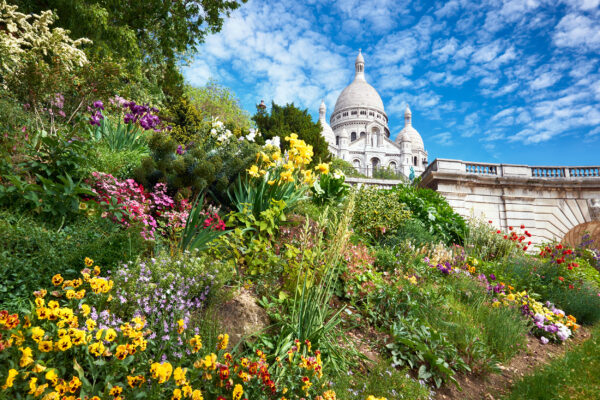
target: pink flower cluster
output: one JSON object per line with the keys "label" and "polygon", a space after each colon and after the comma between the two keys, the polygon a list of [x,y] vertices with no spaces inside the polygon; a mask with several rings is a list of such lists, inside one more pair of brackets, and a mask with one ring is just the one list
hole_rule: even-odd
{"label": "pink flower cluster", "polygon": [[216,212],[213,214],[207,214],[208,216],[204,221],[204,229],[208,229],[224,231],[226,229],[226,225],[225,223]]}
{"label": "pink flower cluster", "polygon": [[143,186],[131,179],[121,181],[109,174],[94,171],[92,187],[97,196],[95,200],[103,210],[102,217],[111,219],[115,222],[127,227],[134,222],[139,222],[143,223],[142,237],[147,240],[154,239],[156,230],[159,226],[165,226],[172,229],[184,227],[191,207],[188,201],[182,200],[178,205],[166,192],[166,184],[158,182],[150,193],[146,192]]}

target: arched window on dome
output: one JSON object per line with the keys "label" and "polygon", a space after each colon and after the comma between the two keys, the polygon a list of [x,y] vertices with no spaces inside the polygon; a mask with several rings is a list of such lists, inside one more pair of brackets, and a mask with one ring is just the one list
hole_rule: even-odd
{"label": "arched window on dome", "polygon": [[360,133],[360,136],[361,138],[366,136],[366,131],[365,133],[364,131]]}
{"label": "arched window on dome", "polygon": [[339,147],[340,141],[340,137],[338,136],[336,136],[336,145],[338,145]]}
{"label": "arched window on dome", "polygon": [[414,161],[414,166],[418,166],[418,163],[417,156],[414,156],[413,163]]}
{"label": "arched window on dome", "polygon": [[352,132],[351,135],[351,140],[352,142],[356,140],[357,139],[357,135],[356,132]]}

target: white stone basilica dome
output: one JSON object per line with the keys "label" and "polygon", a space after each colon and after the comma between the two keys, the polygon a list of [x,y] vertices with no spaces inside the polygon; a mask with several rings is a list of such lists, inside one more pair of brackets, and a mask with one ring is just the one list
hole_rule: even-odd
{"label": "white stone basilica dome", "polygon": [[364,59],[360,51],[354,64],[356,68],[354,81],[342,91],[337,100],[334,109],[332,116],[345,109],[358,107],[363,108],[371,108],[384,113],[384,107],[383,102],[377,91],[368,83],[366,82],[364,74]]}
{"label": "white stone basilica dome", "polygon": [[399,144],[403,141],[407,140],[411,142],[412,150],[424,150],[424,144],[421,136],[418,132],[412,125],[412,114],[408,104],[405,111],[405,125],[403,129],[399,132],[396,139],[396,143]]}

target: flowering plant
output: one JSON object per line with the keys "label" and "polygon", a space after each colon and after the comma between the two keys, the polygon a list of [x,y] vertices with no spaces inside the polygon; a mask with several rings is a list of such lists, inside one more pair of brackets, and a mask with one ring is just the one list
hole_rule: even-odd
{"label": "flowering plant", "polygon": [[570,337],[573,332],[579,328],[574,317],[557,308],[550,302],[543,304],[530,297],[526,291],[520,292],[514,292],[510,291],[507,295],[504,291],[498,292],[498,298],[494,300],[493,306],[497,307],[502,304],[508,306],[516,306],[520,308],[522,313],[531,319],[534,325],[533,332],[544,343],[548,343],[549,340],[556,341],[565,341]]}
{"label": "flowering plant", "polygon": [[50,295],[46,289],[35,292],[35,309],[26,315],[11,314],[5,310],[0,311],[0,388],[4,398],[23,399],[32,396],[45,399],[74,398],[86,398],[91,400],[133,398],[143,391],[149,399],[180,399],[184,397],[199,400],[206,398],[231,399],[279,399],[285,396],[291,399],[307,398],[316,400],[335,399],[335,392],[324,390],[323,368],[318,350],[313,352],[308,341],[303,349],[298,345],[289,352],[285,360],[277,359],[271,366],[267,361],[267,355],[258,349],[256,356],[236,358],[227,352],[229,338],[227,334],[219,335],[216,348],[210,349],[203,345],[202,338],[189,330],[183,320],[177,321],[176,326],[182,357],[179,361],[153,358],[147,350],[152,332],[144,318],[137,317],[114,328],[100,326],[91,318],[92,304],[106,312],[112,299],[113,280],[101,277],[99,266],[90,271],[93,261],[86,258],[87,268],[83,270],[81,278],[67,280],[56,274],[52,280],[55,289]]}
{"label": "flowering plant", "polygon": [[345,183],[345,175],[341,170],[337,169],[331,174],[321,174],[318,180],[315,181],[311,187],[312,197],[313,202],[320,204],[330,203],[337,204],[341,203],[349,192],[349,185]]}
{"label": "flowering plant", "polygon": [[[308,166],[312,160],[313,151],[311,146],[300,140],[296,134],[292,134],[284,139],[290,143],[289,151],[282,155],[280,149],[272,142],[266,145],[263,150],[256,154],[256,163],[247,169],[248,177],[244,179],[240,177],[230,196],[231,200],[240,212],[249,206],[253,214],[257,217],[271,206],[272,200],[279,201],[283,200],[288,208],[292,207],[303,197],[309,185],[315,181],[315,174]],[[319,164],[315,169],[317,174],[325,175],[329,173],[329,164]]]}
{"label": "flowering plant", "polygon": [[[154,239],[156,230],[166,235],[170,230],[179,230],[183,228],[191,205],[184,199],[177,204],[171,197],[166,194],[166,184],[157,182],[152,192],[147,193],[144,188],[132,179],[120,181],[111,175],[98,172],[93,172],[93,191],[97,196],[95,200],[102,211],[101,217],[113,219],[111,220],[126,227],[135,222],[141,222],[143,226],[142,236],[147,240]],[[158,221],[165,221],[161,230]]]}

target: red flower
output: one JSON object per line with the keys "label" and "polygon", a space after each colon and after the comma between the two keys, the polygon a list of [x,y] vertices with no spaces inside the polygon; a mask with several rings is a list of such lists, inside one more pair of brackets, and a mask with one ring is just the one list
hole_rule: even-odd
{"label": "red flower", "polygon": [[492,224],[492,221],[490,220],[489,219],[488,223]]}
{"label": "red flower", "polygon": [[522,225],[521,224],[520,229],[524,229],[525,227],[526,226]]}
{"label": "red flower", "polygon": [[526,245],[525,247],[524,245],[523,250],[526,251],[528,247]]}
{"label": "red flower", "polygon": [[561,275],[558,279],[562,282],[563,280],[564,282],[564,279]]}
{"label": "red flower", "polygon": [[513,228],[512,226],[511,226],[509,226],[509,230],[511,230],[512,232]]}
{"label": "red flower", "polygon": [[571,284],[569,284],[569,289],[574,289],[574,286]]}
{"label": "red flower", "polygon": [[498,229],[496,233],[499,234],[502,232],[499,230]]}
{"label": "red flower", "polygon": [[507,239],[508,238],[507,235],[504,235],[504,239]]}

